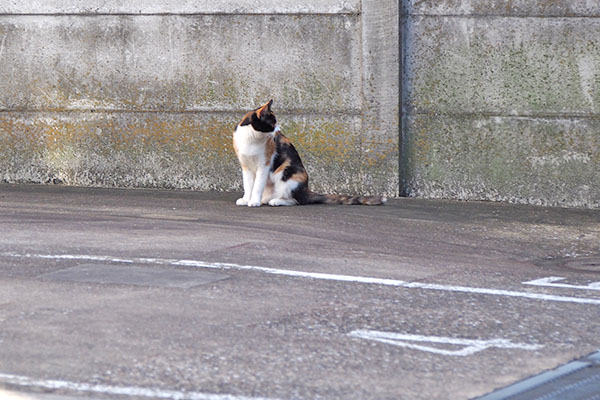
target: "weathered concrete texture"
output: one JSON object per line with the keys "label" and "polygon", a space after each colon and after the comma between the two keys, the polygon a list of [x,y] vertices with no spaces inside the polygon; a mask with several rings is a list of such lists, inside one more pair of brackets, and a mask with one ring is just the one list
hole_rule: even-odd
{"label": "weathered concrete texture", "polygon": [[[360,1],[307,1],[300,4],[290,1],[178,2],[143,0],[126,3],[115,1],[69,3],[32,1],[0,3],[0,154],[1,179],[10,182],[59,182],[75,185],[187,188],[206,190],[237,190],[242,185],[231,142],[232,131],[243,114],[270,98],[275,98],[275,111],[286,134],[294,141],[310,174],[312,189],[323,192],[398,194],[398,117],[378,108],[381,102],[398,108],[399,96],[389,99],[379,93],[398,83],[398,40],[391,42],[394,53],[383,69],[376,66],[377,54],[389,52],[370,31],[374,28],[381,37],[382,27],[366,27]],[[392,1],[386,11],[395,10],[395,19],[382,21],[398,29],[398,4]],[[369,69],[368,95],[379,103],[365,102],[365,69]],[[380,16],[371,22],[381,22],[382,9],[371,6]],[[365,54],[370,54],[368,68],[363,68]],[[371,39],[368,45],[378,48],[365,48],[364,37]]]}
{"label": "weathered concrete texture", "polygon": [[4,113],[0,118],[0,163],[4,181],[31,182],[59,182],[72,185],[95,185],[120,186],[213,188],[223,185],[230,189],[237,188],[238,181],[230,179],[237,173],[230,137],[234,120],[191,114],[160,115],[151,113],[73,113]]}
{"label": "weathered concrete texture", "polygon": [[334,112],[357,112],[361,109],[360,34],[358,17],[348,15],[274,16],[250,16],[240,15],[204,16],[19,16],[0,17],[0,32],[3,48],[0,66],[2,84],[0,103],[4,109],[31,110],[102,109],[170,111],[227,109],[242,110],[250,109],[270,98],[275,98],[278,109],[310,110],[324,114]]}
{"label": "weathered concrete texture", "polygon": [[[71,185],[95,186],[191,188],[202,190],[241,190],[241,176],[232,146],[231,135],[240,116],[202,113],[92,113],[75,112],[65,113],[12,113],[0,113],[0,178],[8,182],[63,183]],[[370,170],[382,170],[382,174],[395,172],[384,168],[397,159],[397,145],[393,143],[361,143],[360,118],[329,119],[322,117],[307,117],[284,115],[281,119],[282,129],[295,144],[308,170],[313,191],[334,192],[367,193],[394,190],[385,179],[374,179]],[[378,152],[368,151],[376,147]]]}
{"label": "weathered concrete texture", "polygon": [[367,163],[369,174],[364,176],[369,180],[365,187],[372,187],[382,193],[396,194],[399,188],[398,161],[399,121],[401,102],[400,71],[400,59],[399,4],[397,0],[381,0],[373,2],[363,2],[361,19],[362,31],[362,86],[363,104],[362,109],[364,142],[366,145],[363,162]]}
{"label": "weathered concrete texture", "polygon": [[600,187],[597,182],[600,175],[600,119],[517,118],[508,117],[416,115],[408,118],[407,129],[410,133],[404,144],[404,175],[407,179],[407,185],[412,195],[420,197],[433,197],[469,200],[490,200],[532,204],[600,208]]}
{"label": "weathered concrete texture", "polygon": [[496,15],[519,16],[580,16],[585,17],[600,16],[600,3],[595,0],[434,0],[404,0],[404,11],[408,14],[451,15],[476,15],[485,16]]}
{"label": "weathered concrete texture", "polygon": [[443,0],[438,2],[428,1],[404,1],[403,81],[404,88],[403,109],[404,113],[401,164],[403,189],[406,195],[435,198],[496,200],[532,204],[584,207],[600,207],[600,123],[600,3],[588,1],[534,1]]}
{"label": "weathered concrete texture", "polygon": [[356,13],[360,11],[360,0],[304,0],[300,2],[293,0],[196,0],[137,0],[133,1],[111,0],[77,0],[65,2],[64,0],[0,0],[0,13],[19,14],[59,14],[63,13],[74,14],[198,14],[253,14],[328,13],[332,14],[345,13]]}
{"label": "weathered concrete texture", "polygon": [[489,113],[505,115],[579,115],[600,114],[600,18],[516,18],[449,18],[413,17],[408,20],[406,48],[408,55],[405,67],[407,99],[407,106],[412,113]]}

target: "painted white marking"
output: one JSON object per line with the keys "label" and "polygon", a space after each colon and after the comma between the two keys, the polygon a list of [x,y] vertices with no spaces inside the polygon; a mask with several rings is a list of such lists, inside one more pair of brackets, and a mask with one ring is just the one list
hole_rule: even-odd
{"label": "painted white marking", "polygon": [[600,282],[592,282],[587,285],[575,285],[563,283],[554,283],[556,282],[565,280],[567,278],[559,277],[548,277],[525,282],[522,284],[538,286],[554,287],[574,289],[583,290],[596,290],[600,291]]}
{"label": "painted white marking", "polygon": [[[491,348],[530,350],[536,350],[542,348],[542,345],[534,345],[518,343],[513,343],[509,340],[505,339],[478,340],[431,336],[427,336],[376,331],[372,330],[357,330],[347,334],[350,336],[363,339],[376,341],[397,346],[420,350],[442,355],[455,356],[468,356],[486,349]],[[458,350],[449,350],[435,347],[420,345],[410,342],[422,342],[435,343],[445,345],[457,345],[466,346]]]}
{"label": "painted white marking", "polygon": [[81,383],[59,380],[48,380],[36,379],[24,376],[0,373],[0,383],[29,388],[40,388],[54,390],[67,390],[79,392],[94,393],[98,394],[156,398],[174,400],[267,400],[269,399],[258,397],[251,397],[193,392],[189,392],[131,386],[116,386],[100,384]]}
{"label": "painted white marking", "polygon": [[222,269],[233,269],[245,271],[255,271],[283,276],[343,282],[385,285],[413,289],[434,290],[438,291],[467,293],[530,299],[535,300],[584,304],[600,305],[600,299],[563,296],[495,289],[423,283],[419,282],[408,282],[400,280],[381,278],[332,274],[281,269],[226,263],[213,263],[195,260],[183,260],[152,258],[121,258],[109,256],[87,255],[61,255],[39,254],[22,254],[8,252],[0,254],[4,257],[56,259],[104,261],[105,262],[170,265],[185,266],[199,268]]}
{"label": "painted white marking", "polygon": [[10,392],[0,389],[0,399],[7,400],[32,400],[32,398],[28,396],[22,394],[11,392]]}

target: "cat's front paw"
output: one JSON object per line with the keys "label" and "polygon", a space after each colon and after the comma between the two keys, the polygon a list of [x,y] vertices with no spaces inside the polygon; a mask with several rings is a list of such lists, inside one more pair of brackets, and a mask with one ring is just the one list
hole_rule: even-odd
{"label": "cat's front paw", "polygon": [[251,201],[247,203],[248,207],[260,207],[261,205],[261,201],[252,201],[251,199]]}
{"label": "cat's front paw", "polygon": [[247,200],[243,198],[239,198],[238,200],[237,198],[236,205],[239,206],[244,206],[248,205],[248,200]]}

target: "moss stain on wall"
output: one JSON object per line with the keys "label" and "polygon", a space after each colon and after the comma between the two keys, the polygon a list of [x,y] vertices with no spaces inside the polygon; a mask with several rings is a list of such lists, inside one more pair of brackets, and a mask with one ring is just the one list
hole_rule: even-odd
{"label": "moss stain on wall", "polygon": [[[239,167],[232,146],[232,133],[237,121],[237,116],[208,116],[204,114],[173,114],[168,116],[150,113],[77,113],[58,115],[50,113],[39,116],[6,114],[0,117],[0,165],[6,181],[45,183],[52,182],[73,185],[100,186],[190,188],[204,190],[239,190],[241,186]],[[298,149],[309,171],[313,187],[317,190],[352,193],[363,192],[361,177],[365,167],[361,162],[360,134],[356,129],[357,121],[340,122],[327,119],[287,117],[282,128]],[[385,154],[373,155],[368,167],[375,165]]]}

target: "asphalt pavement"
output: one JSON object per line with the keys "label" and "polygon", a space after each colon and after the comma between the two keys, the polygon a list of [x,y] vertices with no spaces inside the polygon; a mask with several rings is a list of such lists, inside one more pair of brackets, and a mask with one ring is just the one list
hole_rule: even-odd
{"label": "asphalt pavement", "polygon": [[395,199],[380,207],[356,206],[236,207],[236,193],[204,193],[189,191],[131,190],[0,184],[0,398],[25,400],[134,399],[470,399],[600,350],[600,211],[501,204]]}

